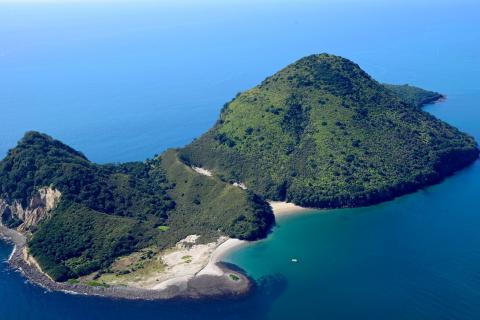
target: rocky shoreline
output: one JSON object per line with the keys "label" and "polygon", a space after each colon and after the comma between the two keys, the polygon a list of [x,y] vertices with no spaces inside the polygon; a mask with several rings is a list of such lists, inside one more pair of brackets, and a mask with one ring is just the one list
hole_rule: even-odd
{"label": "rocky shoreline", "polygon": [[[105,287],[55,282],[27,261],[24,257],[23,250],[26,246],[26,237],[18,232],[0,225],[0,236],[15,246],[13,251],[9,259],[9,264],[18,270],[30,281],[34,284],[51,291],[59,291],[70,294],[76,294],[106,297],[119,299],[140,300],[149,300],[183,298],[191,298],[196,299],[214,297],[239,297],[245,295],[252,289],[254,284],[252,280],[237,268],[233,269],[228,264],[217,262],[216,265],[223,271],[223,275],[210,275],[204,274],[195,276],[183,283],[172,284],[162,290],[144,289],[121,286],[113,286]],[[232,271],[239,278],[234,280],[229,275]]]}

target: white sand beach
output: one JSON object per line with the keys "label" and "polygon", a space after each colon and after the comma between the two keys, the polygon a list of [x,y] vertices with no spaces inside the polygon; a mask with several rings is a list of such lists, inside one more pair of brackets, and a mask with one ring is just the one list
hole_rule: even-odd
{"label": "white sand beach", "polygon": [[[182,287],[186,286],[186,282],[196,276],[208,275],[221,277],[226,275],[225,270],[216,265],[229,253],[247,245],[252,242],[242,240],[225,238],[217,240],[217,245],[215,249],[211,250],[212,244],[207,245],[210,250],[205,250],[205,245],[197,245],[189,250],[175,253],[175,256],[188,255],[200,257],[195,262],[196,268],[183,264],[171,264],[177,266],[169,271],[173,272],[168,279],[154,286],[153,289],[161,290],[166,288],[171,285]],[[275,217],[279,217],[293,214],[306,213],[315,209],[301,207],[291,203],[276,201],[270,201],[269,203],[272,207]],[[191,254],[191,251],[200,251],[205,253],[199,256]],[[205,266],[199,271],[195,272],[202,263]],[[205,258],[207,253],[210,253],[209,258]]]}
{"label": "white sand beach", "polygon": [[302,207],[294,204],[292,203],[277,201],[269,201],[270,206],[271,205],[273,212],[276,218],[277,217],[301,213],[305,213],[310,211],[314,211],[316,209]]}
{"label": "white sand beach", "polygon": [[[222,261],[228,253],[248,245],[252,242],[220,236],[216,241],[202,244],[197,235],[191,235],[177,243],[175,247],[166,250],[160,251],[149,248],[117,259],[112,266],[116,266],[126,269],[140,261],[144,261],[143,267],[128,272],[124,274],[106,273],[97,278],[92,278],[94,274],[79,279],[86,284],[93,280],[106,285],[118,287],[119,286],[157,292],[167,290],[173,286],[180,292],[188,290],[189,282],[202,277],[209,276],[226,282],[237,281],[232,279],[233,275],[248,281],[243,275],[218,264]],[[67,284],[60,284],[55,282],[43,272],[33,257],[29,255],[25,245],[25,237],[17,232],[2,228],[12,239],[12,234],[20,238],[15,241],[16,250],[21,250],[20,257],[27,265],[36,270],[54,284],[66,286],[65,291],[70,289]],[[299,214],[314,210],[305,208],[286,202],[270,201],[275,217],[279,217],[292,214]],[[143,260],[146,253],[153,250],[149,259]]]}

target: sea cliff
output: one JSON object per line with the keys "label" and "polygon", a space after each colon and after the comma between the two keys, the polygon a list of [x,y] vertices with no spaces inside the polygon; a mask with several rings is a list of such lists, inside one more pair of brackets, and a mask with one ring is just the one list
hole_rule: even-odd
{"label": "sea cliff", "polygon": [[220,263],[222,250],[239,241],[255,241],[266,237],[275,222],[273,207],[286,209],[355,207],[376,204],[439,182],[478,159],[479,149],[473,138],[425,112],[419,107],[445,98],[441,94],[409,86],[395,86],[378,83],[353,62],[337,56],[321,54],[303,58],[264,80],[261,84],[239,95],[223,107],[219,119],[213,128],[184,148],[167,150],[160,155],[142,162],[102,165],[91,162],[80,152],[45,134],[29,131],[0,163],[0,231],[16,245],[10,262],[34,282],[52,290],[133,299],[151,299],[226,295],[237,296],[247,293],[254,284],[243,272]]}

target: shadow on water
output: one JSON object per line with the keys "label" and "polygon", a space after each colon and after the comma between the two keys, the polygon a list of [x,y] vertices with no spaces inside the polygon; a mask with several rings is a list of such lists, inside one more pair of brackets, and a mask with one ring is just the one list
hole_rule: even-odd
{"label": "shadow on water", "polygon": [[190,300],[180,299],[169,301],[128,301],[121,304],[114,300],[98,298],[69,296],[61,293],[53,293],[44,295],[45,304],[58,305],[60,299],[65,301],[64,305],[70,305],[69,309],[62,307],[63,311],[58,313],[58,319],[72,319],[80,316],[85,319],[113,318],[118,319],[146,319],[154,315],[158,315],[160,319],[259,319],[266,319],[273,304],[285,290],[287,285],[286,277],[279,275],[271,275],[259,279],[251,293],[241,298],[225,298]]}
{"label": "shadow on water", "polygon": [[[0,242],[1,252],[1,258],[0,287],[9,288],[0,294],[0,312],[2,320],[19,319],[44,319],[53,320],[60,319],[65,320],[72,319],[151,319],[153,314],[159,319],[250,319],[267,319],[273,303],[285,292],[287,285],[287,279],[282,275],[271,275],[263,277],[255,281],[252,291],[247,295],[240,297],[228,297],[192,300],[178,299],[166,301],[132,301],[111,299],[67,294],[59,292],[48,292],[38,286],[28,283],[20,273],[10,268],[6,261],[11,247]],[[226,264],[231,268],[244,273],[242,269],[234,265]]]}

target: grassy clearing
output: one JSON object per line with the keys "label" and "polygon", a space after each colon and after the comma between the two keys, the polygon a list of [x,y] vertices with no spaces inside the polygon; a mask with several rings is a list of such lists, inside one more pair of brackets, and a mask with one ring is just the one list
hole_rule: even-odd
{"label": "grassy clearing", "polygon": [[98,280],[111,285],[127,285],[132,283],[136,283],[149,280],[156,275],[160,275],[164,271],[166,267],[161,258],[161,255],[165,253],[153,248],[149,248],[133,253],[127,256],[117,258],[111,266],[109,272],[101,274]]}
{"label": "grassy clearing", "polygon": [[236,275],[231,273],[230,275],[229,273],[229,278],[234,281],[239,281],[240,279],[241,278]]}
{"label": "grassy clearing", "polygon": [[67,282],[67,283],[72,285],[77,284],[81,283],[80,282],[80,280],[76,279],[69,279]]}
{"label": "grassy clearing", "polygon": [[192,261],[192,256],[188,255],[184,256],[183,255],[182,260],[186,263],[191,263]]}
{"label": "grassy clearing", "polygon": [[[50,217],[31,230],[33,234],[28,244],[30,251],[45,272],[57,281],[65,281],[71,278],[83,277],[92,273],[107,271],[116,258],[153,245],[162,250],[172,247],[180,240],[191,234],[202,235],[202,241],[209,241],[225,235],[241,238],[256,239],[265,235],[273,222],[273,216],[267,203],[262,199],[222,181],[215,177],[207,177],[193,170],[179,159],[175,150],[166,151],[162,156],[140,162],[98,165],[88,160],[83,154],[48,136],[37,132],[28,132],[18,144],[0,163],[0,198],[18,201],[25,207],[38,189],[47,186],[61,192],[60,202]],[[1,216],[2,223],[14,228],[22,223],[21,219],[10,214]],[[124,274],[146,267],[141,260],[130,269],[122,270]]]}
{"label": "grassy clearing", "polygon": [[111,286],[107,284],[108,283],[97,281],[88,281],[86,284],[86,285],[96,287],[100,287],[107,288]]}

